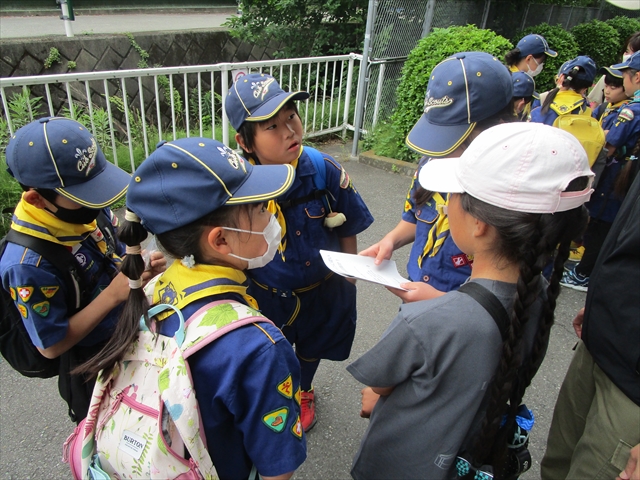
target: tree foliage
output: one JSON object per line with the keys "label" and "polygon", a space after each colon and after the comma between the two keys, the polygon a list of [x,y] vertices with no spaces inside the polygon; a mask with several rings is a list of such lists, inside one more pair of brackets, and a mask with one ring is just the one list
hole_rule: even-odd
{"label": "tree foliage", "polygon": [[619,61],[619,51],[624,40],[621,39],[616,29],[602,21],[596,20],[595,20],[575,26],[571,31],[579,47],[579,55],[588,55],[593,59],[598,67],[609,66]]}
{"label": "tree foliage", "polygon": [[[633,33],[640,31],[640,18],[630,18],[626,16],[618,16],[611,19],[606,20],[605,23],[614,28],[618,32],[621,43],[619,46],[618,58],[623,54],[626,47],[625,43]],[[616,58],[616,62],[620,59]]]}
{"label": "tree foliage", "polygon": [[253,44],[275,48],[275,56],[285,58],[342,54],[354,51],[361,51],[366,23],[367,0],[241,0],[239,6],[242,14],[229,20],[224,26],[230,27],[232,35]]}

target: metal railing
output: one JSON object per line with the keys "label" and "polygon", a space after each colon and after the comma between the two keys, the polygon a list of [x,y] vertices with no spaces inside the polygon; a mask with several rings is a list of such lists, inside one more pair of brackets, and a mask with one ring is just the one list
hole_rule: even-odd
{"label": "metal railing", "polygon": [[[347,130],[353,130],[357,73],[363,56],[356,54],[347,55],[177,67],[170,67],[19,77],[0,78],[0,93],[2,100],[3,117],[11,136],[17,127],[15,109],[12,103],[21,95],[25,101],[21,103],[28,111],[29,121],[40,116],[64,115],[83,121],[92,131],[111,160],[118,166],[118,149],[127,146],[132,172],[134,168],[134,150],[143,148],[145,157],[150,154],[152,139],[175,139],[181,136],[209,136],[229,145],[231,140],[231,129],[222,103],[232,83],[231,74],[261,72],[272,74],[286,91],[302,90],[310,92],[310,98],[298,104],[306,138],[339,132],[344,138]],[[35,112],[32,105],[39,103],[42,108]]]}

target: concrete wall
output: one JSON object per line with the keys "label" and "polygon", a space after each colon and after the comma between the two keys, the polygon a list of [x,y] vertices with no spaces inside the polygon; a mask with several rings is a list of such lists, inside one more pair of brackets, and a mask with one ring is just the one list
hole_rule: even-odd
{"label": "concrete wall", "polygon": [[[0,41],[0,77],[23,76],[64,73],[69,71],[78,72],[129,69],[137,68],[141,57],[128,38],[123,34],[105,36],[99,35],[79,35],[74,37],[34,38],[27,42],[23,39]],[[227,31],[218,30],[181,33],[159,33],[136,34],[134,38],[136,43],[149,54],[148,65],[177,66],[271,59],[274,48],[257,47],[240,41],[230,36]],[[55,63],[48,69],[44,65],[52,46],[59,50],[61,59],[59,63]],[[76,62],[74,70],[69,70],[68,61]]]}

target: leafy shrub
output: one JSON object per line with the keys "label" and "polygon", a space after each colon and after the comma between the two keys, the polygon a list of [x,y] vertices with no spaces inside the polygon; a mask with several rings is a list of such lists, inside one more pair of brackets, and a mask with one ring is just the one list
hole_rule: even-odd
{"label": "leafy shrub", "polygon": [[[391,125],[394,130],[396,151],[392,156],[397,159],[414,161],[419,157],[405,146],[405,138],[422,114],[427,84],[433,68],[444,59],[453,54],[463,51],[485,51],[501,59],[513,46],[508,40],[489,30],[483,30],[471,25],[466,26],[456,26],[443,29],[436,28],[430,35],[420,40],[410,54],[403,67],[402,78],[397,90],[397,107],[391,118]],[[386,145],[385,150],[392,149],[388,131],[384,136]]]}
{"label": "leafy shrub", "polygon": [[579,46],[579,55],[588,55],[593,59],[598,67],[607,66],[618,62],[619,52],[623,41],[620,37],[616,29],[602,21],[596,20],[595,20],[575,26],[571,31]]}
{"label": "leafy shrub", "polygon": [[558,71],[564,62],[578,56],[579,47],[572,34],[566,31],[561,25],[553,26],[543,22],[542,24],[528,28],[515,37],[512,42],[515,44],[523,37],[529,34],[538,34],[544,37],[547,41],[551,49],[555,50],[559,54],[555,58],[547,56],[544,68],[540,74],[535,77],[536,91],[541,92],[547,91],[555,87],[555,77]]}
{"label": "leafy shrub", "polygon": [[640,18],[630,18],[626,16],[618,16],[607,20],[604,22],[613,28],[619,33],[620,43],[618,51],[618,57],[616,58],[616,62],[618,61],[620,56],[626,48],[624,44],[633,33],[640,31]]}

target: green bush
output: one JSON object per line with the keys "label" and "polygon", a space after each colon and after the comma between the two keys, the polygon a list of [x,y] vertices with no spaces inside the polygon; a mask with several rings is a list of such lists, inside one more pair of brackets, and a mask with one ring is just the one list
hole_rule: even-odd
{"label": "green bush", "polygon": [[485,51],[501,59],[513,46],[508,40],[489,30],[482,30],[472,25],[451,27],[444,29],[435,28],[430,35],[420,40],[410,54],[403,68],[402,79],[397,90],[397,107],[391,118],[391,126],[393,130],[394,142],[389,137],[390,133],[388,129],[379,137],[384,138],[385,150],[389,153],[395,141],[395,152],[391,157],[402,160],[415,161],[419,157],[405,146],[405,138],[422,114],[427,84],[433,68],[444,59],[453,54],[464,51]]}
{"label": "green bush", "polygon": [[513,38],[514,45],[523,37],[529,34],[538,34],[544,37],[547,41],[551,49],[555,50],[558,54],[556,58],[547,56],[544,68],[540,74],[535,77],[536,91],[541,92],[547,91],[555,87],[555,77],[559,69],[564,62],[578,56],[579,48],[577,43],[572,34],[566,31],[561,25],[553,26],[543,22],[542,24],[528,28]]}
{"label": "green bush", "polygon": [[598,67],[607,66],[618,62],[621,45],[623,41],[620,37],[617,30],[604,22],[597,20],[592,21],[575,26],[571,31],[575,39],[579,46],[579,55],[588,55],[593,59]]}
{"label": "green bush", "polygon": [[627,48],[624,44],[633,33],[640,31],[640,18],[630,18],[626,16],[618,16],[607,20],[604,22],[613,28],[619,33],[620,43],[618,51],[618,56],[616,59],[616,63],[620,58],[620,54]]}

